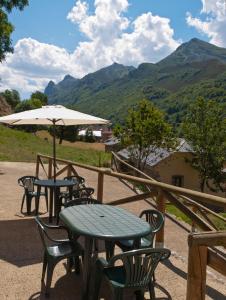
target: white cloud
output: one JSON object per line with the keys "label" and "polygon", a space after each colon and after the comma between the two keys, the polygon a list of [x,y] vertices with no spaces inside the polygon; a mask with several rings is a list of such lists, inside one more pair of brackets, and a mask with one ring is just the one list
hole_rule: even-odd
{"label": "white cloud", "polygon": [[14,48],[14,53],[8,55],[6,61],[0,65],[0,89],[2,90],[8,88],[16,89],[26,94],[41,89],[47,84],[49,80],[59,80],[66,74],[71,72],[70,56],[66,50],[52,45],[42,43],[30,38],[26,38],[18,41]]}
{"label": "white cloud", "polygon": [[69,54],[66,49],[60,48],[56,46],[42,43],[30,38],[26,38],[19,40],[15,46],[15,50],[13,55],[9,55],[5,63],[0,66],[0,76],[2,79],[2,88],[7,86],[22,91],[31,92],[36,89],[43,89],[46,84],[49,80],[59,81],[66,73],[76,77],[81,77],[90,72],[92,72],[116,62],[128,65],[137,65],[143,62],[156,62],[164,57],[174,50],[180,43],[174,39],[174,32],[170,25],[170,19],[151,14],[151,12],[145,13],[132,20],[125,16],[125,14],[129,8],[129,4],[128,0],[95,0],[94,5],[94,12],[90,15],[88,2],[79,0],[67,15],[67,19],[75,24],[86,40],[85,42],[80,42],[73,53]]}
{"label": "white cloud", "polygon": [[202,0],[203,8],[202,6],[201,14],[205,16],[204,20],[200,18],[195,18],[188,12],[186,20],[188,25],[194,27],[201,33],[207,35],[211,43],[215,44],[222,47],[226,47],[226,0]]}

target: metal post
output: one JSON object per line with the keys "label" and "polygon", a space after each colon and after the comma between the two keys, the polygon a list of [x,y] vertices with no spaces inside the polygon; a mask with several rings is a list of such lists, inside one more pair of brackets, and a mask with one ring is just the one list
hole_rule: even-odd
{"label": "metal post", "polygon": [[56,121],[57,120],[53,119],[53,156],[54,172],[54,183],[56,180],[56,136],[55,136],[56,134],[55,129],[55,125]]}

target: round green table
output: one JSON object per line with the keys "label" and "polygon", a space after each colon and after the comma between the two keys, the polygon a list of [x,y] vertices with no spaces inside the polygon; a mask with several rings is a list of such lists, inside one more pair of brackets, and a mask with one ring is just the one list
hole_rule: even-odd
{"label": "round green table", "polygon": [[129,239],[138,240],[142,237],[151,233],[151,227],[147,222],[122,208],[108,205],[95,205],[92,204],[88,205],[79,205],[66,208],[60,212],[60,218],[67,227],[76,235],[85,237],[85,246],[83,276],[83,280],[84,282],[83,287],[82,300],[89,300],[89,289],[90,273],[92,261],[92,252],[94,239],[99,239],[111,242],[118,240]]}

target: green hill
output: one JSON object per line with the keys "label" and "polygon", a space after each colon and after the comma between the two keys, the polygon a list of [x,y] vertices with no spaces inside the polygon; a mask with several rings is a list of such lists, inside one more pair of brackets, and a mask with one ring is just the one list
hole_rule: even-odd
{"label": "green hill", "polygon": [[[222,76],[221,89],[225,88],[224,80],[226,72],[226,49],[218,47],[197,39],[192,40],[179,46],[172,54],[156,64],[146,63],[141,64],[136,68],[115,64],[88,75],[81,79],[77,79],[69,77],[70,81],[66,78],[61,82],[57,84],[50,82],[45,91],[49,99],[49,103],[57,103],[69,106],[75,109],[109,119],[113,122],[122,121],[127,113],[128,108],[136,104],[139,99],[146,98],[153,102],[168,114],[168,119],[173,122],[178,122],[185,113],[187,105],[199,94],[207,95],[206,85],[210,84],[212,96],[218,83],[214,81]],[[225,102],[225,97],[217,95],[215,99],[220,102]]]}
{"label": "green hill", "polygon": [[[0,125],[0,161],[17,161],[32,162],[36,161],[36,157],[37,153],[40,153],[52,156],[52,143],[44,140],[38,137],[33,134],[14,129],[11,129],[5,126]],[[102,165],[106,165],[110,159],[110,155],[106,153],[101,151],[97,151],[89,149],[80,149],[68,146],[57,145],[57,157],[74,161],[87,164],[94,165],[98,166],[100,161]]]}

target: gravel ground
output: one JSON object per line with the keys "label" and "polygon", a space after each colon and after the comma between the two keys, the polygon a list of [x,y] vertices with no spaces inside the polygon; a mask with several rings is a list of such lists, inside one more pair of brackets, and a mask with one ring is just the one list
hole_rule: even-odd
{"label": "gravel ground", "polygon": [[[0,209],[0,268],[1,272],[0,281],[0,300],[8,299],[17,300],[32,300],[45,299],[41,291],[41,285],[40,280],[42,264],[42,251],[40,239],[35,224],[33,216],[28,217],[20,213],[20,208],[23,191],[17,184],[17,180],[20,176],[34,174],[35,170],[35,165],[30,163],[18,163],[0,162],[0,180],[1,184]],[[167,263],[159,265],[156,274],[157,283],[156,290],[156,299],[170,299],[181,300],[186,299],[187,255],[187,234],[184,229],[168,218],[166,218],[165,231],[165,246],[172,250],[172,254]],[[51,299],[61,300],[80,299],[81,285],[81,275],[75,275],[74,272],[66,274],[64,262],[58,264],[54,272],[51,293]],[[207,286],[206,299],[226,300],[226,289],[225,278],[219,274],[209,270],[207,277]],[[134,194],[116,179],[111,177],[106,176],[104,188],[104,201],[107,202],[125,197]],[[151,206],[144,201],[122,205],[122,207],[138,215],[142,210]],[[97,176],[94,172],[78,169],[79,174],[86,178],[87,185],[97,188]],[[109,289],[103,282],[101,293],[102,299],[111,300]],[[45,200],[41,205],[41,211],[45,217]],[[126,294],[124,298],[128,300],[133,299],[133,295]],[[150,299],[147,292],[144,299]]]}

